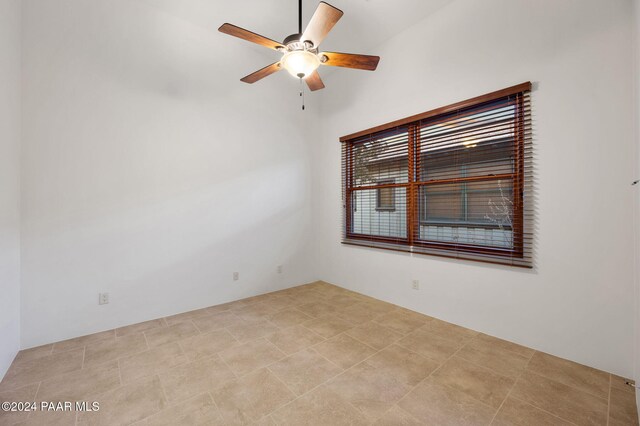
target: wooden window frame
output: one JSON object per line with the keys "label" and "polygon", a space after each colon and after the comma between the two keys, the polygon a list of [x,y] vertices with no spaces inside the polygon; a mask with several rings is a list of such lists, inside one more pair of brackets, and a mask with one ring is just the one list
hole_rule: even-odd
{"label": "wooden window frame", "polygon": [[[510,264],[514,266],[531,267],[529,242],[525,243],[524,229],[525,221],[524,194],[525,180],[525,106],[522,95],[531,91],[531,82],[526,82],[521,84],[409,117],[340,137],[340,141],[343,145],[343,192],[345,212],[343,226],[343,244],[377,247],[385,249],[414,252],[431,255],[461,258],[460,254],[470,254],[465,259],[491,263]],[[424,181],[420,181],[420,155],[414,154],[420,152],[420,126],[423,121],[476,107],[514,95],[515,114],[514,118],[515,130],[514,146],[515,150],[513,172],[487,176],[474,176]],[[513,183],[513,220],[512,229],[513,249],[478,245],[417,240],[416,228],[420,227],[422,219],[419,212],[419,187],[447,183],[461,183],[491,181],[508,180]],[[408,183],[385,183],[374,185],[353,187],[353,141],[382,132],[398,128],[408,129],[408,150],[407,161]],[[352,194],[360,190],[387,188],[405,188],[407,197],[406,238],[358,234],[351,231],[352,222]]]}

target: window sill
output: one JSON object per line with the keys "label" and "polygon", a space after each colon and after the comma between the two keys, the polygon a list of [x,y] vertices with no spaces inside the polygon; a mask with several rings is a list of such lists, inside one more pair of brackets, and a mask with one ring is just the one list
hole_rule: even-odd
{"label": "window sill", "polygon": [[390,240],[385,242],[385,238],[380,238],[376,241],[376,237],[351,237],[342,239],[342,244],[367,248],[381,249],[401,252],[466,260],[531,269],[533,267],[531,259],[515,252],[502,249],[496,249],[489,247],[479,247],[466,251],[461,249],[460,245],[456,245],[456,250],[447,249],[445,244],[430,245],[426,243],[418,245],[409,245],[405,243]]}

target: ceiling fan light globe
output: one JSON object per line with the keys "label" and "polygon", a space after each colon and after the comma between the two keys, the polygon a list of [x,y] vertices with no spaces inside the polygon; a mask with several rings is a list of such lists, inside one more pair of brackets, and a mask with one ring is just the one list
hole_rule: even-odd
{"label": "ceiling fan light globe", "polygon": [[312,74],[320,65],[320,60],[316,54],[305,50],[297,50],[286,53],[281,60],[281,64],[294,78],[305,78]]}

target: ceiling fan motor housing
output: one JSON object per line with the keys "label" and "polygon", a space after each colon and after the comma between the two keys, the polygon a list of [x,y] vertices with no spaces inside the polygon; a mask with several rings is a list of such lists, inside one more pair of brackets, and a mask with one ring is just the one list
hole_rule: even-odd
{"label": "ceiling fan motor housing", "polygon": [[301,38],[302,34],[298,33],[294,34],[292,34],[286,37],[283,42],[284,45],[287,46],[292,43],[297,42],[299,42],[300,38]]}
{"label": "ceiling fan motor housing", "polygon": [[288,51],[303,50],[307,50],[317,52],[317,49],[314,49],[314,44],[310,41],[301,41],[302,34],[297,33],[290,35],[284,39],[283,43]]}

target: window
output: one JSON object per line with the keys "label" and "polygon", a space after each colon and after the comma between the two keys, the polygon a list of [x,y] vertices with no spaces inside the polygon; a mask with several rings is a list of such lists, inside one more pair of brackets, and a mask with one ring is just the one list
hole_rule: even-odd
{"label": "window", "polygon": [[531,267],[532,262],[531,152],[530,83],[520,85],[343,137],[342,159],[344,212],[343,243]]}

